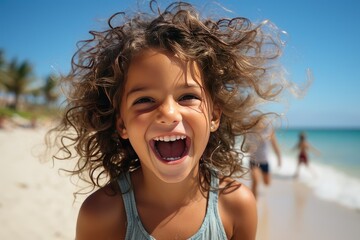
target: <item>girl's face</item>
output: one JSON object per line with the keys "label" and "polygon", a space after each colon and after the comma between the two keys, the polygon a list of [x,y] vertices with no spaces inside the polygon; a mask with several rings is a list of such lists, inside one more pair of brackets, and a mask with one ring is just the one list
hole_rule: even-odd
{"label": "girl's face", "polygon": [[219,109],[215,109],[205,93],[199,71],[196,65],[192,68],[182,66],[175,58],[155,50],[148,50],[134,59],[130,65],[121,103],[120,114],[117,121],[117,129],[122,139],[128,139],[140,159],[144,175],[155,176],[165,182],[170,183],[182,182],[191,172],[197,173],[199,161],[208,142],[210,132],[217,130],[221,113]]}

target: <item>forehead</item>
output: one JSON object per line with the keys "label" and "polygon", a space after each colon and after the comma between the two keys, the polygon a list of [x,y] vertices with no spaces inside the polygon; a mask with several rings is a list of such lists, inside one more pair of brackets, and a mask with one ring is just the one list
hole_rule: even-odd
{"label": "forehead", "polygon": [[165,79],[182,83],[192,82],[202,86],[202,80],[201,73],[198,66],[195,62],[187,62],[180,60],[180,58],[172,54],[152,49],[148,49],[133,58],[128,69],[127,81],[130,85],[132,81],[138,82],[147,81],[151,78],[155,78],[159,80]]}

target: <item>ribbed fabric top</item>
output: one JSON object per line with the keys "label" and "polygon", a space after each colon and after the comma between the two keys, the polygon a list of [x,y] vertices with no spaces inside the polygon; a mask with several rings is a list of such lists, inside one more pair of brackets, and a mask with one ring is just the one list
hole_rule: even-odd
{"label": "ribbed fabric top", "polygon": [[[118,179],[118,183],[123,194],[123,200],[125,208],[127,219],[126,240],[157,240],[149,234],[144,228],[138,213],[137,209],[133,190],[130,185],[130,181],[131,182],[129,173],[121,175]],[[223,226],[221,220],[218,209],[218,191],[212,189],[209,193],[207,208],[205,217],[201,226],[197,233],[188,239],[193,240],[203,240],[216,239],[218,240],[227,239],[225,231]],[[211,187],[217,189],[219,183],[219,179],[213,175],[211,177]]]}

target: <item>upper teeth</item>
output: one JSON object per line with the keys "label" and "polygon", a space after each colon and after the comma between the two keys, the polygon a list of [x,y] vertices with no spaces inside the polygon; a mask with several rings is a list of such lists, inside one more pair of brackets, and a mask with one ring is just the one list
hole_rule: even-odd
{"label": "upper teeth", "polygon": [[184,139],[187,137],[183,135],[180,136],[180,135],[177,136],[173,135],[171,136],[167,136],[155,137],[154,140],[157,141],[166,141],[164,142],[175,141],[180,139]]}

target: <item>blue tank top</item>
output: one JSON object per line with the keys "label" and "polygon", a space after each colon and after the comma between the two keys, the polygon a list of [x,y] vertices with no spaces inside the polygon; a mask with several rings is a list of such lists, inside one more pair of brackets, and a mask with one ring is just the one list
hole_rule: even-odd
{"label": "blue tank top", "polygon": [[[135,199],[133,190],[130,186],[130,182],[131,182],[129,173],[121,175],[118,179],[118,183],[122,192],[125,193],[122,196],[126,213],[127,220],[126,235],[125,240],[157,240],[147,232],[143,226],[137,211]],[[188,239],[193,240],[203,240],[216,239],[218,240],[227,239],[225,231],[221,221],[220,215],[218,209],[218,191],[212,189],[209,193],[207,208],[205,217],[201,226],[197,233]],[[213,175],[211,177],[211,187],[217,189],[219,183],[219,179]]]}

